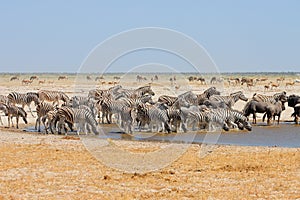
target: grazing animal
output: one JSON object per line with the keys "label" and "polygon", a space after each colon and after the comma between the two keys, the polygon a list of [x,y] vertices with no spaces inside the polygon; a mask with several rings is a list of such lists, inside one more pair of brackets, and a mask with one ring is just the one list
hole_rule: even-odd
{"label": "grazing animal", "polygon": [[8,100],[9,104],[13,105],[20,104],[24,110],[25,106],[28,106],[30,112],[33,117],[34,117],[30,106],[33,101],[36,107],[40,102],[38,93],[30,92],[24,94],[22,93],[12,92],[7,96],[8,98]]}
{"label": "grazing animal", "polygon": [[294,86],[295,82],[286,82],[285,86],[286,88]]}
{"label": "grazing animal", "polygon": [[36,76],[31,76],[29,80],[33,81],[34,80],[38,80],[38,77]]}
{"label": "grazing animal", "polygon": [[294,121],[297,125],[299,120],[300,114],[300,96],[293,94],[292,96],[291,94],[288,98],[288,105],[289,107],[293,107],[294,109],[294,113],[290,116],[294,117]]}
{"label": "grazing animal", "polygon": [[210,96],[209,100],[219,102],[223,102],[230,108],[232,108],[237,101],[240,100],[247,101],[248,99],[243,93],[242,91],[239,91],[237,92],[232,93],[228,96],[224,96],[216,95]]}
{"label": "grazing animal", "polygon": [[32,83],[33,81],[34,80],[29,80],[23,79],[22,81],[22,85],[28,85]]}
{"label": "grazing animal", "polygon": [[[37,117],[35,126],[35,130],[38,130],[38,132],[42,131],[40,129],[41,119],[45,118],[47,116],[48,112],[53,111],[57,109],[57,107],[53,106],[54,105],[49,103],[43,102],[39,104],[36,107]],[[48,128],[47,127],[45,124],[45,120],[42,120],[43,123],[45,128],[46,129]],[[47,130],[46,130],[46,134],[47,132]],[[38,128],[37,126],[38,124]]]}
{"label": "grazing animal", "polygon": [[266,107],[266,112],[263,117],[263,122],[264,122],[266,115],[267,117],[267,124],[270,125],[272,117],[273,119],[273,124],[275,121],[275,116],[278,116],[277,124],[279,124],[281,114],[283,110],[285,110],[284,104],[280,101],[278,101],[274,104],[268,104],[267,109]]}
{"label": "grazing animal", "polygon": [[60,100],[64,102],[68,102],[69,101],[69,97],[63,92],[59,91],[41,90],[39,92],[38,90],[38,95],[41,102],[47,101],[49,102],[53,102],[53,105],[59,105],[59,102]]}
{"label": "grazing animal", "polygon": [[276,88],[276,89],[279,88],[280,84],[278,83],[274,83],[272,82],[270,83],[271,87],[272,90]]}
{"label": "grazing animal", "polygon": [[20,79],[16,76],[12,76],[10,79],[10,81],[18,80]]}
{"label": "grazing animal", "polygon": [[278,101],[286,102],[287,100],[287,96],[285,91],[283,92],[274,94],[273,96],[269,96],[255,93],[254,94],[252,98],[253,100],[261,102],[269,102],[273,104]]}
{"label": "grazing animal", "polygon": [[253,124],[255,124],[257,123],[256,118],[256,113],[265,113],[267,109],[267,107],[269,103],[264,102],[260,102],[253,100],[252,100],[248,102],[245,106],[243,110],[243,112],[244,116],[248,118],[250,115],[251,113],[253,116]]}
{"label": "grazing animal", "polygon": [[27,114],[23,108],[12,105],[1,104],[0,109],[2,109],[2,112],[3,110],[6,116],[7,114],[8,118],[8,127],[10,127],[10,120],[12,124],[12,127],[14,127],[12,119],[13,119],[14,116],[16,119],[16,127],[18,130],[19,126],[19,117],[23,117],[22,118],[25,124],[27,124]]}
{"label": "grazing animal", "polygon": [[46,82],[46,80],[41,80],[37,83],[40,85],[41,84],[45,84]]}
{"label": "grazing animal", "polygon": [[68,77],[66,76],[60,76],[59,75],[58,80],[68,80]]}

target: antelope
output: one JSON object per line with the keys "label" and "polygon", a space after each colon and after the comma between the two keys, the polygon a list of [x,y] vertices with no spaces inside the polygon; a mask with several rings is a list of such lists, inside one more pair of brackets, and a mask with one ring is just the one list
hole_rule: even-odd
{"label": "antelope", "polygon": [[271,81],[271,89],[278,88],[279,88],[280,84],[278,83],[272,83]]}
{"label": "antelope", "polygon": [[288,86],[292,86],[296,83],[294,82],[286,82],[285,87],[287,88]]}
{"label": "antelope", "polygon": [[39,84],[43,84],[47,81],[44,80],[41,80],[37,83]]}
{"label": "antelope", "polygon": [[33,81],[34,80],[29,80],[23,79],[22,81],[22,85],[28,85],[32,83]]}

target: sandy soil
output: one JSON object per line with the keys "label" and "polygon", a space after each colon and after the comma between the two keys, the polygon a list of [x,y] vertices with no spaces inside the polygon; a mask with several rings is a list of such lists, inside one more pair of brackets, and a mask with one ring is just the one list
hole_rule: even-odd
{"label": "sandy soil", "polygon": [[[73,136],[44,135],[35,133],[25,133],[21,131],[24,126],[21,121],[19,130],[0,127],[0,199],[300,199],[300,148],[259,147],[219,146],[210,146],[190,145],[183,155],[169,166],[155,171],[144,173],[129,173],[108,167],[93,156],[85,147],[80,138]],[[93,89],[97,87],[105,88],[112,87],[106,82],[113,81],[113,77],[106,77],[104,85],[86,80],[85,76],[77,77],[77,82],[74,83],[75,77],[70,76],[68,80],[57,80],[57,75],[40,75],[40,80],[47,80],[43,85],[35,81],[29,86],[20,84],[22,79],[28,79],[31,75],[21,75],[19,81],[9,82],[10,75],[1,75],[0,93],[6,95],[11,91],[27,92],[42,89],[62,90],[70,94],[80,94],[85,95],[89,89]],[[110,141],[103,140],[103,149],[109,150],[113,146],[134,154],[148,154],[168,147],[166,143],[127,141]],[[177,77],[178,81],[174,84],[169,83],[169,76],[159,76],[162,81],[152,84],[157,98],[159,94],[177,94],[192,88],[197,94],[210,86],[200,84],[196,82],[188,84]],[[300,94],[300,85],[296,85],[286,88],[283,81],[279,89],[263,92],[264,83],[260,83],[250,89],[244,86],[230,86],[219,87],[224,95],[234,91],[243,90],[246,96],[250,97],[256,92],[270,94],[285,90],[289,94]],[[120,83],[133,88],[147,83],[139,83],[132,81],[134,77],[124,77]],[[290,115],[292,111],[289,107],[284,113],[283,120],[291,120]],[[116,159],[114,152],[107,151],[106,156],[109,161]],[[244,102],[238,102],[234,108],[242,109]],[[285,82],[291,81],[297,77],[285,77]],[[30,124],[34,124],[34,118],[30,117]],[[267,77],[275,82],[277,77]],[[7,123],[5,118],[3,123]]]}

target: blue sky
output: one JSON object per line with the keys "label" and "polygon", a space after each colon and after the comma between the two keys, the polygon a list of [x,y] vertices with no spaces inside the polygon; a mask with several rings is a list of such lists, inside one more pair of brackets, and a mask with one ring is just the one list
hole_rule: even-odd
{"label": "blue sky", "polygon": [[[56,0],[46,1],[5,1],[1,2],[0,13],[0,60],[1,72],[76,72],[83,61],[92,49],[98,44],[113,35],[126,30],[143,27],[160,27],[172,29],[183,33],[193,38],[207,50],[214,61],[222,72],[273,71],[300,71],[300,1],[294,0],[280,1],[272,0],[232,1],[228,0],[224,1],[161,1],[157,0],[149,1],[60,1]],[[155,59],[155,52],[145,53],[146,60],[140,60],[139,64],[146,62],[160,62],[162,59]],[[121,65],[128,65],[133,64],[133,59],[138,59],[139,55],[118,63],[121,66],[115,66],[115,71],[123,71]],[[158,58],[162,58],[165,54],[156,53]],[[171,56],[166,56],[162,62],[166,61]],[[179,66],[173,63],[175,68]]]}

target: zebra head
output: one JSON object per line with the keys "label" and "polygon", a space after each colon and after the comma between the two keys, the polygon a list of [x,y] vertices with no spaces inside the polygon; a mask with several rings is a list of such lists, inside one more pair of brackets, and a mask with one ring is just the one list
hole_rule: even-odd
{"label": "zebra head", "polygon": [[60,92],[60,96],[62,101],[67,102],[68,102],[70,98],[63,92]]}
{"label": "zebra head", "polygon": [[6,116],[8,115],[8,109],[6,104],[0,103],[0,110],[3,111]]}
{"label": "zebra head", "polygon": [[244,95],[242,91],[237,91],[239,92],[231,93],[230,96],[237,100],[240,99],[244,101],[248,101],[248,98]]}
{"label": "zebra head", "polygon": [[203,92],[206,96],[208,98],[213,95],[220,95],[221,93],[215,88],[217,87],[211,87],[209,88]]}

